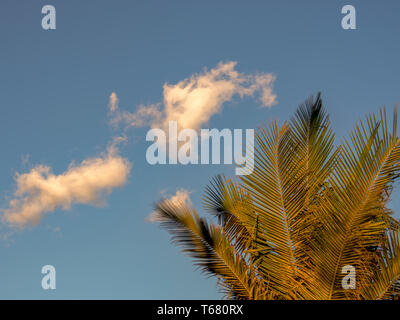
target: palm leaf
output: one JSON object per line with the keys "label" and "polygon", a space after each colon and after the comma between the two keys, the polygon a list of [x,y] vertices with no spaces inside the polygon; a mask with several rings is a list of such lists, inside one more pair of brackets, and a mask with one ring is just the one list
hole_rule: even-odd
{"label": "palm leaf", "polygon": [[222,228],[199,217],[196,211],[186,206],[182,203],[178,204],[172,202],[167,199],[157,204],[156,208],[157,218],[163,228],[167,229],[172,235],[172,239],[174,243],[181,246],[184,252],[188,253],[194,260],[195,264],[200,267],[202,271],[208,274],[217,276],[220,284],[228,298],[245,299],[255,299],[259,296],[266,296],[264,281],[254,276],[254,271],[240,255],[236,251],[233,245],[229,243],[228,238]]}
{"label": "palm leaf", "polygon": [[385,202],[389,199],[384,195],[392,185],[399,167],[400,153],[400,145],[397,136],[396,112],[394,117],[393,132],[389,131],[386,119],[386,113],[383,109],[380,114],[380,122],[371,114],[367,119],[367,125],[360,123],[355,129],[351,137],[351,142],[346,140],[342,146],[340,160],[329,180],[332,192],[326,205],[322,207],[321,214],[325,219],[323,240],[325,244],[318,252],[321,290],[326,292],[326,299],[338,299],[346,297],[348,293],[341,288],[341,268],[346,265],[353,265],[357,270],[359,275],[358,282],[367,282],[372,267],[370,263],[363,258],[372,256],[368,253],[368,247],[376,245],[384,234],[389,226],[388,212],[385,208]]}
{"label": "palm leaf", "polygon": [[258,220],[252,209],[250,195],[241,185],[232,181],[222,176],[217,176],[211,181],[210,185],[206,187],[204,201],[204,205],[205,209],[217,217],[220,224],[226,233],[235,244],[236,249],[241,253],[245,253],[255,244]]}
{"label": "palm leaf", "polygon": [[389,235],[387,239],[387,243],[382,247],[377,258],[377,271],[374,275],[374,277],[370,283],[362,289],[362,295],[364,299],[371,300],[389,299],[391,300],[400,298],[400,229],[399,229],[389,231]]}

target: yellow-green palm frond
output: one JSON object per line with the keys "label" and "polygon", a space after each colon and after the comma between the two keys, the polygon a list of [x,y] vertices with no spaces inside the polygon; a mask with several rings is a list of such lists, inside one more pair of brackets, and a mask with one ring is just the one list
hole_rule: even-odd
{"label": "yellow-green palm frond", "polygon": [[229,179],[219,175],[212,180],[209,186],[206,187],[204,199],[204,208],[218,218],[219,223],[223,228],[226,233],[234,243],[237,250],[242,253],[246,254],[253,245],[256,240],[256,236],[258,219],[252,208],[250,195],[241,185]]}
{"label": "yellow-green palm frond", "polygon": [[332,191],[325,206],[321,207],[321,215],[324,219],[325,232],[322,238],[324,246],[317,251],[319,276],[321,291],[325,291],[326,299],[339,299],[359,294],[358,290],[351,292],[341,287],[342,267],[346,265],[352,265],[357,269],[359,288],[368,282],[373,270],[373,263],[374,255],[370,254],[369,247],[377,245],[392,222],[389,216],[390,211],[386,209],[387,193],[398,173],[400,156],[400,144],[397,135],[397,114],[395,113],[392,131],[388,128],[385,110],[381,110],[379,122],[372,114],[367,119],[367,124],[360,123],[351,135],[351,141],[345,140],[342,146],[340,159],[328,181]]}
{"label": "yellow-green palm frond", "polygon": [[311,198],[319,194],[320,189],[324,187],[326,180],[331,174],[334,164],[337,159],[337,151],[333,152],[334,148],[334,140],[335,136],[331,127],[329,118],[323,106],[320,92],[315,99],[311,97],[303,104],[298,107],[294,117],[292,117],[290,125],[290,131],[294,156],[294,161],[298,161],[297,165],[304,170],[304,175],[299,177],[307,180],[305,185],[307,192],[306,205],[310,204]]}
{"label": "yellow-green palm frond", "polygon": [[222,228],[199,217],[196,211],[182,203],[177,203],[165,200],[157,204],[156,209],[156,220],[160,223],[162,227],[169,231],[172,236],[172,241],[183,248],[183,251],[193,258],[196,265],[200,267],[202,271],[208,274],[217,276],[218,281],[228,298],[241,299],[254,299],[268,295],[265,291],[266,286],[263,279],[259,279],[255,274],[254,268],[245,261],[237,252]]}
{"label": "yellow-green palm frond", "polygon": [[260,256],[260,268],[266,275],[271,278],[276,289],[286,293],[288,298],[316,298],[312,288],[314,283],[312,253],[310,252],[317,237],[313,234],[318,231],[318,215],[314,213],[319,208],[321,196],[326,188],[326,180],[331,173],[338,154],[333,145],[334,137],[328,118],[322,106],[319,93],[315,99],[311,97],[302,105],[298,109],[290,124],[281,125],[276,121],[271,123],[269,127],[261,129],[256,138],[257,143],[254,156],[255,161],[253,173],[242,178],[243,184],[251,197],[255,214],[258,222],[257,237],[260,253],[264,246],[270,254]]}
{"label": "yellow-green palm frond", "polygon": [[304,201],[301,207],[293,225],[293,232],[296,239],[296,256],[299,267],[307,270],[307,279],[303,279],[303,285],[307,281],[308,293],[307,298],[312,299],[320,299],[319,283],[315,279],[315,248],[319,248],[322,245],[318,241],[323,241],[319,236],[322,226],[322,222],[319,215],[320,207],[324,204],[327,194],[330,190],[327,180],[332,173],[338,159],[339,149],[334,147],[334,140],[335,136],[331,127],[329,117],[323,106],[321,95],[319,92],[315,98],[312,96],[299,106],[290,123],[290,140],[293,147],[291,152],[293,165],[300,172],[292,178],[303,181],[305,190]]}
{"label": "yellow-green palm frond", "polygon": [[242,181],[251,196],[255,213],[258,217],[257,241],[260,252],[264,251],[263,247],[268,249],[272,248],[273,254],[261,255],[259,263],[260,269],[265,275],[271,279],[272,285],[277,291],[284,292],[288,298],[296,299],[298,284],[296,279],[301,271],[298,267],[295,254],[297,245],[295,238],[296,230],[293,229],[293,224],[297,221],[303,205],[306,193],[304,179],[296,179],[303,174],[301,169],[292,161],[292,157],[288,124],[280,125],[277,121],[273,121],[268,128],[262,128],[256,137],[257,144],[254,156],[254,170],[252,174],[243,177]]}

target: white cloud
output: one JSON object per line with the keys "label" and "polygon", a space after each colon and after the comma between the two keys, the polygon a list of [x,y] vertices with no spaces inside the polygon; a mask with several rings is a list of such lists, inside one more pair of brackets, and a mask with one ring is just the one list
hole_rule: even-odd
{"label": "white cloud", "polygon": [[66,210],[70,209],[73,203],[82,204],[100,205],[104,204],[104,197],[111,193],[114,188],[123,186],[126,182],[131,169],[131,164],[126,158],[122,158],[117,152],[116,145],[122,138],[117,138],[110,146],[105,154],[100,157],[90,158],[83,161],[78,165],[71,164],[66,171],[58,175],[54,174],[49,166],[37,166],[27,173],[21,174],[17,173],[16,178],[17,189],[12,200],[9,201],[8,209],[3,210],[2,221],[13,227],[23,228],[27,225],[37,225],[46,213],[52,212],[59,208]]}
{"label": "white cloud", "polygon": [[169,198],[168,199],[169,202],[174,205],[178,205],[182,204],[187,205],[187,206],[193,204],[191,203],[190,194],[191,192],[182,188],[176,191],[176,194]]}
{"label": "white cloud", "polygon": [[[176,191],[176,194],[171,197],[164,199],[169,201],[172,205],[177,206],[182,205],[191,206],[192,204],[190,197],[190,191],[181,188]],[[158,216],[157,212],[153,212],[149,214],[149,216],[144,220],[152,223],[158,221]]]}
{"label": "white cloud", "polygon": [[242,98],[246,96],[253,96],[258,93],[261,104],[266,107],[270,107],[276,103],[276,94],[274,94],[272,89],[275,79],[275,75],[268,73],[264,73],[252,75],[248,75],[240,73],[235,70],[236,62],[220,62],[215,69],[206,70],[202,73],[193,75],[190,77],[172,85],[165,83],[163,87],[163,103],[156,104],[148,106],[140,106],[138,110],[134,113],[119,110],[118,108],[109,108],[112,112],[112,120],[113,124],[122,122],[127,126],[142,127],[148,125],[154,128],[167,129],[169,121],[176,120],[180,129],[191,128],[196,130],[201,128],[202,125],[207,123],[214,114],[221,112],[224,103],[232,100],[235,94]]}

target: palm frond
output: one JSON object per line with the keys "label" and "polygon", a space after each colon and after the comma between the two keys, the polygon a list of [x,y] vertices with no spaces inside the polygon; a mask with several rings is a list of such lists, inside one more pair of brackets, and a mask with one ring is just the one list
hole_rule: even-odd
{"label": "palm frond", "polygon": [[389,231],[389,235],[385,244],[380,249],[376,261],[378,267],[370,283],[362,288],[362,295],[363,299],[372,300],[400,299],[400,229],[398,229]]}
{"label": "palm frond", "polygon": [[196,265],[200,267],[202,271],[208,274],[217,276],[220,284],[228,298],[243,299],[255,299],[260,295],[264,295],[264,281],[254,276],[254,270],[236,251],[233,245],[229,243],[228,238],[222,228],[199,217],[196,211],[182,203],[180,204],[173,203],[168,200],[164,200],[156,205],[157,219],[160,223],[162,227],[169,231],[172,236],[172,241],[183,248],[183,251],[193,258]]}
{"label": "palm frond", "polygon": [[296,245],[292,225],[296,220],[303,204],[306,192],[304,186],[304,179],[296,179],[301,173],[299,168],[294,167],[291,156],[289,129],[288,124],[280,125],[277,121],[273,121],[268,128],[262,128],[256,137],[257,145],[255,156],[254,170],[252,174],[242,178],[243,183],[252,197],[255,213],[258,217],[257,242],[261,252],[263,248],[272,249],[273,254],[261,255],[259,263],[261,271],[270,278],[276,290],[287,293],[292,291],[294,299],[297,285],[296,277],[299,270],[296,258]]}
{"label": "palm frond", "polygon": [[239,184],[232,181],[232,180],[219,175],[212,180],[209,186],[206,187],[204,199],[204,208],[218,218],[218,222],[223,228],[226,233],[235,244],[236,249],[242,253],[249,249],[253,246],[256,239],[257,226],[258,220],[252,209],[250,196],[246,190]]}
{"label": "palm frond", "polygon": [[397,114],[395,114],[392,132],[388,129],[385,110],[381,110],[379,122],[372,114],[367,119],[367,124],[360,123],[355,129],[351,136],[351,141],[346,140],[342,146],[340,160],[329,180],[332,192],[328,201],[321,211],[321,216],[325,218],[323,240],[325,244],[317,253],[319,257],[320,282],[327,295],[327,299],[338,299],[343,298],[350,292],[345,292],[341,287],[341,268],[346,265],[352,265],[357,268],[360,282],[367,281],[372,267],[371,263],[363,258],[370,257],[367,247],[376,245],[384,234],[389,226],[388,210],[384,206],[388,199],[385,195],[392,185],[397,176],[400,157],[400,144],[397,135]]}

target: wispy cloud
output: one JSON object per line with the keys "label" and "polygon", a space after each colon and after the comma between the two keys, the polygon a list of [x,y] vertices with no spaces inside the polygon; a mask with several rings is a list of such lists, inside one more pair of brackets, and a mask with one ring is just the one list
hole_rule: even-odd
{"label": "wispy cloud", "polygon": [[28,154],[24,154],[26,155],[22,155],[21,158],[22,165],[27,165],[29,162],[30,155]]}
{"label": "wispy cloud", "polygon": [[118,108],[119,100],[115,92],[112,92],[112,93],[109,98],[109,102],[108,107],[109,107],[109,111],[112,112],[116,111]]}
{"label": "wispy cloud", "polygon": [[111,125],[117,125],[120,123],[124,123],[128,127],[143,127],[152,123],[157,123],[161,121],[163,114],[159,109],[161,104],[155,104],[147,106],[140,105],[135,113],[132,113],[128,111],[121,110],[117,108],[112,112],[111,121]]}
{"label": "wispy cloud", "polygon": [[163,87],[163,102],[147,106],[139,106],[138,110],[134,113],[120,110],[117,103],[118,99],[114,92],[111,96],[110,100],[111,122],[115,124],[118,123],[123,123],[128,127],[139,127],[148,126],[166,129],[170,120],[176,120],[180,129],[189,128],[197,130],[204,124],[208,122],[213,115],[221,111],[225,102],[231,101],[236,94],[240,97],[259,95],[260,104],[266,107],[270,107],[276,103],[276,94],[273,93],[273,85],[276,77],[270,73],[248,74],[239,73],[235,69],[237,62],[228,62],[224,63],[220,62],[215,69],[206,70],[202,73],[196,74],[175,84],[171,84],[165,83]]}
{"label": "wispy cloud", "polygon": [[28,225],[35,225],[39,223],[46,213],[52,212],[59,208],[66,210],[70,209],[73,203],[82,204],[103,205],[105,197],[112,192],[114,188],[123,186],[126,182],[131,169],[131,164],[127,159],[120,156],[117,149],[116,144],[124,138],[116,138],[109,147],[106,153],[99,157],[90,158],[83,161],[78,165],[71,164],[66,171],[58,175],[52,173],[51,167],[42,165],[34,167],[30,172],[21,174],[16,173],[16,181],[17,189],[12,200],[9,201],[8,209],[3,210],[2,221],[12,227],[16,227],[23,228]]}

